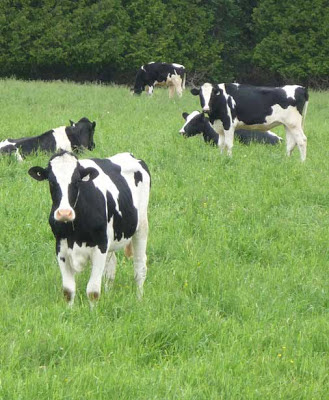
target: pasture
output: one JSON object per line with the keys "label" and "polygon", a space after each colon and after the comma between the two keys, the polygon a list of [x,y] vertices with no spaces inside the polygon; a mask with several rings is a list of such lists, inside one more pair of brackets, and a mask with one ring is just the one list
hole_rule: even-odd
{"label": "pasture", "polygon": [[[0,158],[0,271],[1,285],[0,308],[0,399],[31,400],[40,399],[131,399],[135,400],[208,399],[326,399],[329,392],[329,278],[328,274],[329,186],[328,166],[329,144],[329,92],[311,92],[304,130],[308,139],[308,155],[305,163],[301,164],[297,148],[290,159],[285,156],[285,146],[243,145],[235,142],[232,159],[220,155],[218,149],[204,143],[201,137],[186,139],[177,133],[184,123],[181,113],[200,109],[198,99],[185,90],[182,98],[168,99],[168,90],[156,89],[152,98],[131,96],[127,87],[59,82],[23,82],[10,79],[0,81],[1,139],[36,135],[85,116],[96,123],[94,152],[86,151],[81,157],[105,157],[127,150],[146,161],[151,171],[152,183],[149,212],[148,275],[144,286],[145,294],[141,303],[136,298],[132,262],[119,253],[115,285],[111,292],[103,293],[97,306],[91,311],[85,291],[90,271],[88,267],[77,278],[77,295],[74,307],[70,310],[63,300],[60,274],[55,255],[55,242],[48,223],[51,202],[48,184],[34,182],[26,172],[34,165],[46,166],[50,155],[42,154],[27,157],[23,164],[10,157]],[[275,132],[284,138],[284,130],[276,127]]]}

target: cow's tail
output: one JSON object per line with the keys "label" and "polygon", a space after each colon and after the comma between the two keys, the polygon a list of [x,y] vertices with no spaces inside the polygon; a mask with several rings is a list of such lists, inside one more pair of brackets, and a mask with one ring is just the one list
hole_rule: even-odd
{"label": "cow's tail", "polygon": [[305,101],[302,112],[302,128],[304,131],[304,124],[307,111],[308,105],[309,96],[308,94],[308,90],[309,89],[305,88]]}

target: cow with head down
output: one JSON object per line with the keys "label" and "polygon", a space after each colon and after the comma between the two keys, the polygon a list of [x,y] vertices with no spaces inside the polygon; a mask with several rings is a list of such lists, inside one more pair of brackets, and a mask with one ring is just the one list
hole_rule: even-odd
{"label": "cow with head down", "polygon": [[281,87],[260,87],[243,84],[232,83],[224,84],[215,84],[205,83],[199,88],[192,88],[191,93],[199,96],[203,112],[208,114],[211,123],[216,131],[219,135],[219,146],[222,152],[226,149],[229,156],[231,156],[232,152],[234,133],[236,129],[266,130],[282,124],[285,126],[286,133],[287,155],[291,155],[294,148],[298,145],[301,161],[306,160],[306,155],[307,139],[304,133],[303,127],[303,123],[306,113],[308,102],[308,92],[305,87],[296,85],[288,85]]}
{"label": "cow with head down", "polygon": [[115,252],[120,249],[126,247],[127,252],[133,255],[135,278],[137,284],[138,296],[142,296],[144,283],[146,276],[146,250],[148,231],[148,219],[147,214],[150,186],[150,176],[148,168],[144,162],[135,158],[130,153],[121,153],[107,159],[87,159],[79,160],[71,153],[62,151],[52,157],[45,169],[38,166],[30,168],[29,173],[31,177],[39,181],[48,180],[52,201],[49,222],[56,241],[56,249],[57,259],[62,276],[64,295],[69,304],[73,304],[76,291],[75,274],[81,271],[89,259],[92,269],[87,288],[87,295],[91,304],[100,297],[102,276],[104,275],[108,283],[113,282],[115,276],[116,262]]}
{"label": "cow with head down", "polygon": [[76,123],[70,121],[71,126],[62,126],[48,131],[38,136],[13,139],[7,139],[1,142],[0,143],[0,154],[10,154],[14,153],[19,161],[22,161],[24,156],[40,150],[42,151],[53,152],[60,149],[64,150],[77,152],[85,148],[91,150],[93,150],[95,146],[94,139],[94,134],[96,122],[91,122],[88,118],[83,117]]}
{"label": "cow with head down", "polygon": [[181,97],[182,93],[185,88],[186,71],[184,66],[176,63],[152,62],[140,67],[136,75],[134,87],[132,88],[133,94],[140,94],[147,89],[147,94],[152,95],[155,86],[167,86],[169,89],[169,98],[173,97],[176,90],[178,96]]}

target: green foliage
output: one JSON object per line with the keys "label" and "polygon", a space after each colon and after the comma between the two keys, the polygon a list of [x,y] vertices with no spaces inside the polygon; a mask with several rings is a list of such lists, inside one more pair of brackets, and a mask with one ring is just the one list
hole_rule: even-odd
{"label": "green foliage", "polygon": [[291,2],[267,0],[260,0],[257,8],[254,13],[254,29],[258,37],[258,42],[255,49],[254,60],[261,66],[279,74],[284,78],[291,81],[296,80],[313,83],[323,80],[328,80],[329,70],[329,17],[327,0],[306,0],[295,2]]}
{"label": "green foliage", "polygon": [[[44,154],[29,156],[21,164],[8,157],[0,157],[0,266],[1,286],[0,309],[0,399],[21,400],[75,399],[80,400],[175,400],[228,400],[327,399],[329,390],[329,325],[328,242],[329,208],[327,163],[329,142],[328,127],[329,92],[311,92],[305,129],[308,140],[308,160],[300,164],[298,151],[287,159],[284,146],[244,145],[235,142],[232,160],[220,155],[218,148],[205,144],[201,137],[185,139],[178,132],[184,121],[180,113],[200,108],[198,99],[185,91],[182,98],[168,99],[168,90],[156,89],[152,98],[131,96],[127,87],[51,82],[27,82],[12,80],[0,80],[1,138],[35,135],[85,116],[96,121],[95,150],[78,157],[105,157],[127,150],[146,161],[153,176],[149,210],[148,272],[143,302],[136,299],[132,262],[119,253],[117,275],[113,290],[102,294],[98,305],[90,311],[85,292],[90,270],[88,266],[77,278],[77,299],[73,309],[68,309],[62,297],[60,272],[56,262],[54,240],[49,226],[50,198],[48,184],[32,180],[26,172],[34,165],[46,166],[50,155]],[[284,137],[284,129],[276,127],[276,132]]]}
{"label": "green foliage", "polygon": [[299,82],[324,87],[329,84],[329,17],[327,0],[303,0],[296,2],[265,0],[155,0],[151,2],[144,0],[2,0],[0,4],[0,75],[28,78],[66,78],[78,80],[94,80],[131,82],[140,66],[151,61],[177,62],[186,65],[188,76],[193,82],[215,81],[220,82],[237,81],[261,84],[264,79],[269,83]]}

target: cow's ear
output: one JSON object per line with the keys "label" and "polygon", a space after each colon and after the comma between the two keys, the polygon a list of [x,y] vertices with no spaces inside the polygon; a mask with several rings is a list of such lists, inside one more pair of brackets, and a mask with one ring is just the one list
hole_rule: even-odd
{"label": "cow's ear", "polygon": [[48,171],[42,167],[36,166],[29,169],[28,172],[31,177],[39,181],[42,181],[48,179]]}
{"label": "cow's ear", "polygon": [[186,120],[189,114],[185,112],[183,112],[182,115],[185,120]]}
{"label": "cow's ear", "polygon": [[99,174],[99,173],[95,168],[89,167],[87,168],[85,168],[80,171],[80,176],[83,181],[91,181],[95,179]]}
{"label": "cow's ear", "polygon": [[195,96],[200,94],[200,89],[194,88],[192,88],[190,92],[191,92],[191,94]]}
{"label": "cow's ear", "polygon": [[74,121],[70,120],[69,121],[71,126],[75,126],[75,125]]}
{"label": "cow's ear", "polygon": [[93,130],[96,126],[96,121],[93,121],[92,124],[92,125]]}

